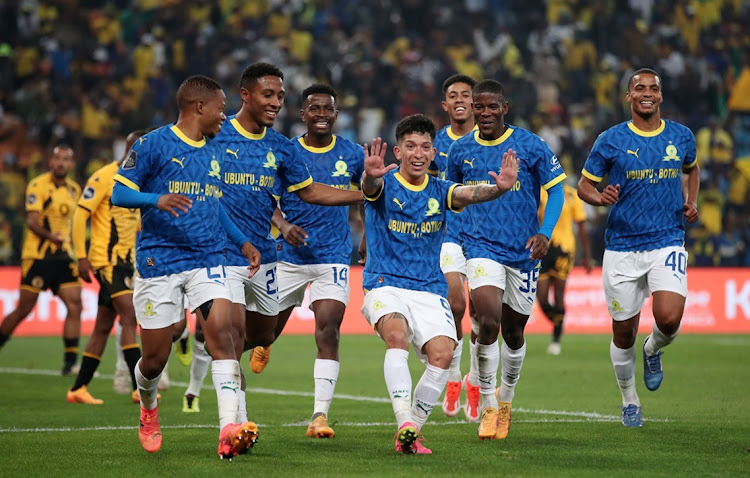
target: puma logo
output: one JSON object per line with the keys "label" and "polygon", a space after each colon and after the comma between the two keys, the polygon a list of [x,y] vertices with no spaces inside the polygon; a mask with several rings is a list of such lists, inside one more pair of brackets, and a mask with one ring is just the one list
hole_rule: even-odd
{"label": "puma logo", "polygon": [[238,158],[239,147],[236,151],[233,151],[227,148],[226,150],[226,154],[227,153],[234,155],[237,160]]}
{"label": "puma logo", "polygon": [[176,163],[180,165],[182,169],[183,167],[184,169],[184,165],[183,163],[185,158],[184,157],[180,160],[176,159],[178,158],[173,157],[171,160],[171,161]]}
{"label": "puma logo", "polygon": [[399,206],[400,210],[403,210],[404,204],[405,206],[406,201],[402,203],[396,198],[393,198],[393,202],[394,202]]}
{"label": "puma logo", "polygon": [[628,149],[627,152],[627,154],[631,154],[635,156],[636,158],[640,157],[638,155],[639,148],[638,148],[634,151]]}
{"label": "puma logo", "polygon": [[473,169],[473,163],[475,159],[475,158],[470,159],[472,160],[468,160],[464,159],[463,162],[470,165]]}

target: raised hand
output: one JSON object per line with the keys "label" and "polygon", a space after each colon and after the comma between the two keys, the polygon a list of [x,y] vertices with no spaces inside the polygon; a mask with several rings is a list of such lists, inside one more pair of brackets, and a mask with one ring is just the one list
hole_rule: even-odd
{"label": "raised hand", "polygon": [[192,200],[186,196],[179,194],[165,194],[160,196],[157,202],[157,209],[168,212],[175,217],[179,216],[178,210],[186,214],[192,206]]}
{"label": "raised hand", "polygon": [[520,160],[516,156],[516,152],[512,149],[510,149],[503,154],[500,175],[490,170],[489,175],[493,178],[498,189],[504,192],[509,191],[516,183]]}
{"label": "raised hand", "polygon": [[364,146],[364,152],[365,156],[364,163],[365,175],[371,178],[381,178],[390,171],[397,168],[398,164],[393,164],[386,166],[384,161],[387,148],[387,143],[383,142],[381,138],[379,137],[372,140],[372,144],[368,147],[367,143]]}

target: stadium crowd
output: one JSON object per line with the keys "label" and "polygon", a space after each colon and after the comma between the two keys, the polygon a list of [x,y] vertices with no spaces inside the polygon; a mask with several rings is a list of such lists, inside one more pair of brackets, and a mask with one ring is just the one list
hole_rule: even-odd
{"label": "stadium crowd", "polygon": [[[219,79],[227,93],[227,112],[234,113],[241,104],[234,84],[245,66],[256,61],[271,61],[285,71],[287,99],[274,127],[288,137],[305,132],[298,113],[300,90],[316,81],[332,84],[341,94],[337,134],[361,144],[381,135],[391,144],[395,124],[406,115],[424,112],[440,126],[447,120],[440,106],[442,80],[456,72],[501,81],[512,94],[508,122],[531,130],[542,136],[560,159],[573,185],[599,132],[629,117],[624,97],[628,76],[641,65],[655,68],[664,78],[663,116],[687,125],[695,134],[701,166],[700,223],[687,231],[692,266],[750,266],[750,66],[750,4],[740,0],[612,0],[608,1],[554,0],[532,2],[515,0],[414,0],[363,2],[336,0],[192,0],[0,0],[0,264],[19,264],[24,220],[24,191],[29,180],[46,170],[45,162],[56,143],[72,144],[77,158],[76,180],[80,183],[95,170],[123,154],[126,132],[170,122],[176,110],[175,92],[181,81],[191,74],[206,74]],[[597,208],[589,225],[594,260],[602,259],[606,209]]]}

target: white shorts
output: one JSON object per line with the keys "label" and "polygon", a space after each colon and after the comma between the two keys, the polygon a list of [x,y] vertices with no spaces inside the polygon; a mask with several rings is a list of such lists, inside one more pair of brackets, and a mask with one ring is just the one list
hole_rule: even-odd
{"label": "white shorts", "polygon": [[443,274],[447,274],[453,272],[457,272],[465,276],[466,274],[466,260],[462,248],[459,244],[450,242],[443,242],[440,253],[440,264]]}
{"label": "white shorts", "polygon": [[309,300],[310,304],[318,300],[329,299],[335,300],[347,305],[349,300],[350,290],[348,281],[349,275],[349,266],[344,264],[321,264],[299,265],[282,262],[277,262],[279,309],[281,310],[302,305],[306,287],[310,284]]}
{"label": "white shorts", "polygon": [[363,315],[373,328],[382,317],[391,313],[398,313],[404,316],[407,322],[409,337],[417,352],[421,352],[422,347],[430,340],[439,336],[449,337],[457,343],[457,339],[454,319],[448,301],[435,293],[409,290],[388,286],[370,290],[365,296],[362,311]]}
{"label": "white shorts", "polygon": [[528,271],[522,271],[485,258],[477,258],[467,260],[467,278],[470,291],[483,286],[493,286],[503,290],[503,304],[507,304],[515,311],[523,315],[530,316],[536,293],[539,271],[538,267]]}
{"label": "white shorts", "polygon": [[278,284],[276,270],[276,262],[263,264],[252,278],[248,277],[249,272],[246,266],[227,266],[227,281],[232,303],[243,304],[247,311],[255,312],[267,316],[277,316],[279,311],[278,292]]}
{"label": "white shorts", "polygon": [[687,276],[686,271],[688,255],[684,247],[674,246],[650,251],[624,252],[605,250],[602,271],[605,297],[610,314],[615,321],[625,321],[640,312],[648,295],[656,291],[671,291],[687,297]]}
{"label": "white shorts", "polygon": [[193,269],[185,272],[151,278],[143,278],[136,276],[134,283],[133,305],[139,325],[144,329],[161,329],[181,321],[184,317],[184,309],[187,304],[196,309],[208,301],[216,299],[223,299],[230,300],[230,292],[226,284],[226,271],[224,265],[210,268]]}

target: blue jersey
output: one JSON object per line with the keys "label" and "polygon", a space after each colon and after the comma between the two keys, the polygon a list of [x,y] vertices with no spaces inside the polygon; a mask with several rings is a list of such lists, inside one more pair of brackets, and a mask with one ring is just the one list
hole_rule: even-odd
{"label": "blue jersey", "polygon": [[142,230],[137,239],[136,254],[136,270],[141,277],[148,278],[178,273],[198,268],[225,265],[226,234],[219,220],[220,198],[222,194],[221,174],[222,156],[217,142],[213,140],[194,141],[186,137],[175,125],[162,127],[145,135],[135,142],[114,179],[132,189],[145,193],[165,194],[172,193],[185,195],[193,200],[192,208],[186,213],[179,212],[179,217],[174,217],[168,212],[152,208],[144,208],[141,212]]}
{"label": "blue jersey", "polygon": [[410,185],[395,169],[384,176],[384,185],[375,197],[365,197],[365,225],[367,241],[367,260],[363,273],[363,286],[365,290],[388,286],[435,293],[443,297],[447,296],[447,284],[440,268],[439,254],[445,231],[446,210],[461,211],[453,208],[451,201],[452,193],[457,184],[426,175],[422,186]]}
{"label": "blue jersey", "polygon": [[[216,139],[220,144],[224,160],[223,181],[223,204],[228,214],[243,233],[261,254],[263,265],[277,260],[275,240],[270,234],[272,216],[279,198],[274,193],[277,182],[281,182],[280,187],[292,192],[312,184],[312,179],[304,163],[297,157],[292,142],[274,130],[266,127],[260,135],[247,132],[233,115],[226,122]],[[247,261],[240,251],[231,251],[228,255],[228,266],[246,265]]]}
{"label": "blue jersey", "polygon": [[681,178],[681,168],[691,168],[697,164],[695,138],[689,129],[677,123],[662,119],[662,124],[655,132],[642,132],[630,122],[624,122],[605,131],[597,139],[584,166],[582,174],[593,181],[600,182],[605,174],[609,173],[609,185],[620,185],[619,199],[611,208],[608,218],[605,239],[605,249],[617,251],[644,251],[684,244],[683,201]]}
{"label": "blue jersey", "polygon": [[[433,166],[437,168],[437,176],[442,179],[446,179],[447,161],[449,150],[453,143],[462,136],[455,135],[449,125],[439,131],[436,135],[434,146],[437,150],[435,158],[431,165],[430,174],[434,173]],[[461,237],[467,215],[465,214],[457,214],[450,211],[448,213],[446,236],[443,241],[452,243],[461,244]]]}
{"label": "blue jersey", "polygon": [[447,179],[468,185],[481,184],[495,184],[488,171],[500,172],[503,154],[510,148],[516,151],[519,162],[518,176],[514,187],[502,196],[492,201],[473,205],[466,212],[466,223],[462,240],[466,259],[487,258],[502,264],[525,271],[531,270],[537,266],[539,260],[531,260],[526,244],[529,238],[539,233],[540,229],[538,210],[540,198],[540,188],[548,189],[564,180],[566,176],[557,158],[542,139],[526,130],[507,124],[507,130],[500,138],[490,141],[480,139],[478,130],[461,138],[454,143],[449,152]]}
{"label": "blue jersey", "polygon": [[[348,206],[326,206],[307,204],[295,194],[279,189],[277,193],[281,195],[281,209],[284,213],[287,221],[303,228],[309,236],[306,240],[307,244],[297,248],[289,246],[280,235],[277,239],[278,260],[300,265],[313,264],[350,263],[352,244]],[[364,163],[364,152],[363,147],[334,134],[331,145],[321,148],[314,148],[306,145],[302,136],[292,139],[297,156],[305,163],[314,181],[340,189],[358,188],[361,179]]]}

